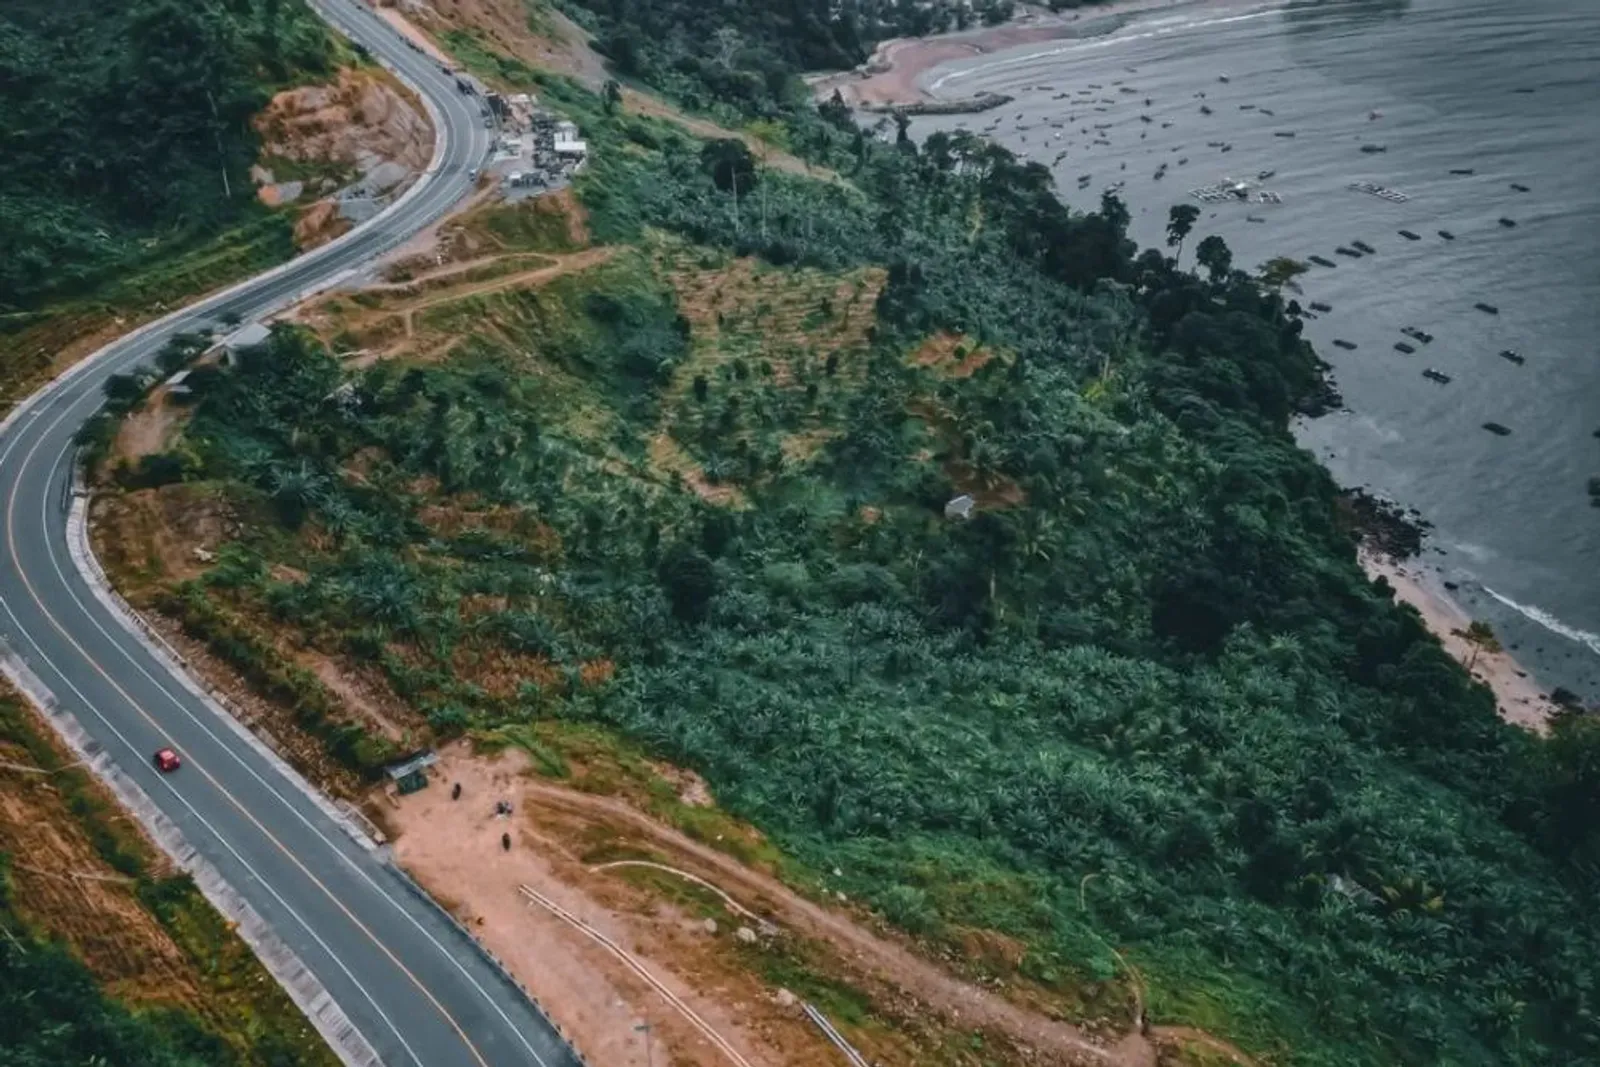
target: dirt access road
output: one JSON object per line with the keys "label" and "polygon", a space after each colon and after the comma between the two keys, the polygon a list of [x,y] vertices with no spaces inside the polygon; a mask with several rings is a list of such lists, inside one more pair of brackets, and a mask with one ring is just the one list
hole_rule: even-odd
{"label": "dirt access road", "polygon": [[[1090,1033],[954,975],[916,952],[909,942],[874,931],[845,909],[823,906],[727,853],[686,836],[621,800],[551,784],[534,776],[520,751],[486,758],[459,746],[444,751],[434,787],[383,806],[398,860],[453,910],[504,960],[591,1059],[624,1067],[646,1067],[639,1025],[648,1025],[668,1063],[722,1067],[729,1061],[650,990],[579,932],[521,898],[517,888],[526,883],[634,954],[752,1063],[770,1067],[815,1067],[840,1056],[800,1014],[793,994],[763,977],[762,956],[806,945],[812,964],[818,948],[828,957],[827,972],[866,994],[892,1027],[848,1026],[870,1060],[886,1065],[962,1062],[935,1058],[938,1036],[915,1031],[919,1022],[965,1035],[982,1031],[991,1053],[1008,1047],[1016,1054],[1003,1062],[1156,1067],[1163,1051],[1200,1044],[1224,1062],[1250,1063],[1238,1050],[1197,1031],[1125,1023],[1110,1033]],[[498,800],[512,803],[511,818],[493,814]],[[511,835],[511,850],[501,848],[501,834]],[[719,917],[703,919],[708,902]]]}

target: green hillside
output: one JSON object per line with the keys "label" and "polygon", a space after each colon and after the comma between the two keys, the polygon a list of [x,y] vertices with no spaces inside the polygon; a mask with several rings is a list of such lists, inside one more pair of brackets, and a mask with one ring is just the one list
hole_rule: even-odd
{"label": "green hillside", "polygon": [[298,0],[8,0],[0,13],[0,205],[0,315],[37,308],[44,301],[125,280],[126,275],[169,260],[228,229],[263,262],[289,254],[289,223],[257,207],[247,173],[256,156],[256,140],[248,121],[277,87],[331,70],[335,52],[326,27]]}
{"label": "green hillside", "polygon": [[[1595,1009],[1595,724],[1569,717],[1548,742],[1501,723],[1490,697],[1361,569],[1338,488],[1287,432],[1290,416],[1322,402],[1324,384],[1289,294],[1234,268],[1214,241],[1193,272],[1128,243],[1122,203],[1079,216],[1055,200],[1047,172],[968,136],[884,145],[797,104],[784,113],[783,136],[839,178],[817,182],[761,165],[739,142],[699,143],[664,123],[615,115],[582,89],[503,59],[498,69],[579,117],[594,152],[572,207],[497,208],[464,221],[474,272],[325,302],[238,369],[196,371],[197,404],[162,452],[103,468],[127,489],[114,521],[180,511],[225,516],[242,533],[196,578],[130,542],[110,561],[133,596],[176,617],[365,773],[395,751],[301,663],[302,652],[372,668],[417,715],[410,741],[512,729],[559,776],[565,730],[598,724],[704,774],[720,798],[810,871],[938,947],[975,928],[1000,931],[1026,947],[1014,973],[1069,1015],[1095,1019],[1121,1002],[1136,966],[1155,1022],[1197,1024],[1275,1063],[1570,1064],[1600,1057]],[[976,503],[969,520],[945,514],[961,494]]]}

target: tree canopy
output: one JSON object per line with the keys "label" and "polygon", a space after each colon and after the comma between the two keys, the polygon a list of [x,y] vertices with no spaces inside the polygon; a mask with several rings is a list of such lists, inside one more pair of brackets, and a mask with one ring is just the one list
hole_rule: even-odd
{"label": "tree canopy", "polygon": [[48,295],[72,291],[239,220],[256,210],[248,175],[258,144],[249,122],[273,89],[297,77],[330,71],[333,56],[326,29],[299,0],[9,0],[0,11],[0,188],[0,312],[33,307]]}

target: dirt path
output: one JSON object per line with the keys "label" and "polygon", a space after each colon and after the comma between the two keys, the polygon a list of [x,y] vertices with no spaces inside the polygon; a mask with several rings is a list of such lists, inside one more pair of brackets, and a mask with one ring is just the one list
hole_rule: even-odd
{"label": "dirt path", "polygon": [[989,992],[955,978],[901,946],[874,935],[846,917],[824,909],[770,877],[750,869],[730,857],[666,827],[623,802],[530,781],[523,785],[524,796],[550,807],[582,815],[602,815],[679,854],[691,857],[717,873],[713,880],[724,890],[736,885],[747,901],[754,900],[782,925],[834,945],[878,976],[952,1019],[1006,1033],[1024,1045],[1051,1053],[1060,1064],[1113,1064],[1119,1067],[1155,1067],[1155,1049],[1135,1033],[1109,1050],[1087,1038],[1079,1028],[1038,1015]]}
{"label": "dirt path", "polygon": [[552,265],[509,274],[445,291],[435,296],[400,306],[394,310],[410,313],[474,296],[522,287],[533,287],[545,284],[568,273],[584,270],[609,260],[616,252],[616,247],[602,246],[567,255],[541,254],[544,259],[557,261]]}

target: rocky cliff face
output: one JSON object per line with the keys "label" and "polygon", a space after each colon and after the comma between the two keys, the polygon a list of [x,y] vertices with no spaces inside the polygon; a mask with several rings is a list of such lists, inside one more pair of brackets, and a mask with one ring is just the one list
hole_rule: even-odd
{"label": "rocky cliff face", "polygon": [[322,244],[375,212],[405,189],[430,160],[434,136],[431,124],[411,93],[388,73],[374,69],[344,69],[333,83],[298,87],[278,94],[254,121],[262,140],[261,161],[254,170],[259,197],[270,206],[300,204],[295,236],[302,249]]}

